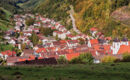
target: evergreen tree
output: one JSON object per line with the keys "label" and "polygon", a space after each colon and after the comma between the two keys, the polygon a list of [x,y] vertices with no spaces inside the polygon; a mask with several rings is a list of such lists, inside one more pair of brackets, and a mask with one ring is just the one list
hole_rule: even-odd
{"label": "evergreen tree", "polygon": [[38,44],[39,40],[39,38],[35,32],[33,30],[31,37],[29,38],[33,44],[34,46]]}

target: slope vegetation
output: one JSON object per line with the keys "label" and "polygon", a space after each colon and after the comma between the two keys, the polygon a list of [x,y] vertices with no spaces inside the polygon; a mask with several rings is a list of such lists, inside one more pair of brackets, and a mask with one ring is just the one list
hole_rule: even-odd
{"label": "slope vegetation", "polygon": [[69,12],[68,12],[70,9],[69,5],[70,5],[68,0],[45,0],[39,4],[34,10],[34,11],[39,13],[44,16],[47,17],[54,19],[57,21],[61,21],[62,24],[66,26],[70,26],[71,24],[69,14]]}
{"label": "slope vegetation", "polygon": [[87,33],[88,31],[91,27],[95,27],[99,28],[100,31],[105,32],[103,33],[107,36],[111,36],[112,35],[113,37],[118,36],[125,36],[122,34],[126,34],[129,38],[130,36],[127,34],[129,34],[130,28],[127,26],[122,25],[120,22],[114,20],[114,21],[112,20],[111,13],[117,9],[123,6],[128,5],[128,4],[130,1],[128,0],[81,0],[83,1],[76,0],[72,0],[73,6],[74,4],[75,12],[76,12],[75,15],[74,15],[77,22],[76,24],[77,26],[82,32]]}
{"label": "slope vegetation", "polygon": [[117,36],[122,37],[124,33],[130,38],[130,35],[127,34],[130,34],[130,29],[127,24],[127,26],[122,25],[122,23],[118,21],[113,20],[111,16],[112,12],[119,8],[123,6],[127,6],[128,5],[130,1],[128,0],[52,0],[45,0],[39,4],[34,10],[34,11],[51,18],[62,21],[65,24],[67,24],[70,19],[68,12],[70,9],[70,7],[68,6],[73,5],[74,7],[75,12],[74,14],[76,22],[76,27],[77,25],[78,29],[84,33],[88,34],[88,32],[91,27],[95,27],[99,28],[100,31],[105,32],[103,33],[107,36],[111,36],[113,37]]}

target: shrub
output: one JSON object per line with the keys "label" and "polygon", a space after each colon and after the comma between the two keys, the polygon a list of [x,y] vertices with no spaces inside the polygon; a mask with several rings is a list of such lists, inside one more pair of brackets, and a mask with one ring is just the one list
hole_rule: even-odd
{"label": "shrub", "polygon": [[40,33],[46,36],[52,36],[54,31],[57,31],[55,29],[53,30],[50,28],[48,28],[40,27]]}
{"label": "shrub", "polygon": [[103,63],[112,63],[117,61],[118,59],[116,57],[112,56],[106,56],[102,58],[101,61]]}
{"label": "shrub", "polygon": [[130,62],[130,53],[126,53],[122,55],[124,56],[123,57],[122,61],[125,62]]}
{"label": "shrub", "polygon": [[60,56],[59,59],[57,59],[58,64],[67,64],[68,62],[66,58],[64,57],[66,56]]}
{"label": "shrub", "polygon": [[88,64],[86,63],[90,64],[93,63],[94,58],[93,57],[91,54],[92,53],[82,53],[84,54],[80,54],[80,56],[71,60],[70,63],[77,64],[77,63],[82,64]]}
{"label": "shrub", "polygon": [[81,38],[77,39],[80,41],[78,42],[82,45],[85,44],[85,40]]}
{"label": "shrub", "polygon": [[78,57],[77,58],[73,58],[69,63],[76,64],[77,63],[81,63]]}
{"label": "shrub", "polygon": [[26,20],[25,24],[28,26],[33,25],[35,21],[33,18],[30,18]]}

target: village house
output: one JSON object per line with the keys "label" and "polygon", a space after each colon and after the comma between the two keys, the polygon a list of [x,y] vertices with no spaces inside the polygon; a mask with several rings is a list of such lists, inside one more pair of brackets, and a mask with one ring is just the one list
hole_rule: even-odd
{"label": "village house", "polygon": [[61,25],[58,23],[55,24],[56,30],[57,28],[58,30]]}
{"label": "village house", "polygon": [[4,51],[0,53],[0,57],[5,60],[9,57],[11,57],[16,56],[16,52],[14,51],[6,50],[8,51]]}
{"label": "village house", "polygon": [[23,32],[24,36],[31,36],[32,35],[32,31],[25,31]]}
{"label": "village house", "polygon": [[118,54],[122,54],[126,52],[129,52],[130,46],[129,48],[130,45],[127,38],[123,38],[121,41],[117,38],[116,37],[113,41],[113,43],[111,47],[112,50],[114,55]]}
{"label": "village house", "polygon": [[32,25],[36,26],[41,26],[41,22],[37,22]]}
{"label": "village house", "polygon": [[93,37],[96,37],[97,30],[98,29],[94,27],[90,29],[90,33],[91,33]]}
{"label": "village house", "polygon": [[88,41],[88,47],[90,47],[90,48],[94,45],[100,44],[99,43],[97,39],[91,39],[89,40]]}
{"label": "village house", "polygon": [[67,44],[69,48],[73,48],[79,45],[79,44],[78,40],[69,40],[68,39]]}
{"label": "village house", "polygon": [[64,26],[60,26],[58,30],[62,32],[66,31],[66,28]]}
{"label": "village house", "polygon": [[66,34],[65,34],[62,32],[58,31],[54,31],[53,34],[54,37],[59,36],[57,37],[64,40],[66,38]]}
{"label": "village house", "polygon": [[8,43],[14,45],[16,44],[16,40],[13,38],[9,40],[8,39]]}

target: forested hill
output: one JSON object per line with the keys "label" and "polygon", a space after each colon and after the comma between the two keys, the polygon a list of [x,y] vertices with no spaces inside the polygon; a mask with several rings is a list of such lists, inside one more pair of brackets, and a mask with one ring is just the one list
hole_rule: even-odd
{"label": "forested hill", "polygon": [[130,37],[130,35],[127,34],[130,34],[130,27],[128,27],[121,24],[123,23],[116,21],[115,22],[111,16],[112,12],[119,8],[124,7],[122,6],[127,6],[130,2],[130,0],[72,0],[73,6],[74,4],[75,14],[75,18],[77,23],[76,24],[79,29],[83,32],[86,33],[86,31],[87,31],[92,27],[98,27],[101,31],[105,33],[105,35],[109,36],[113,35],[113,37],[118,36],[123,36],[125,34]]}
{"label": "forested hill", "polygon": [[130,39],[130,35],[127,34],[130,34],[130,27],[122,25],[122,23],[118,21],[113,20],[113,18],[111,16],[112,12],[115,10],[124,6],[128,6],[128,5],[130,2],[130,0],[44,0],[43,2],[38,5],[37,6],[34,10],[34,11],[39,13],[43,15],[48,17],[55,18],[57,20],[61,20],[64,24],[68,24],[65,26],[69,26],[69,24],[70,24],[68,20],[69,20],[69,15],[70,5],[73,5],[75,12],[74,17],[75,15],[76,23],[76,24],[79,30],[85,33],[88,33],[88,30],[92,27],[96,27],[103,32],[106,36],[110,36],[112,35],[113,37],[118,36],[123,36],[125,33]]}
{"label": "forested hill", "polygon": [[69,5],[70,5],[69,0],[44,0],[43,2],[38,5],[34,8],[34,11],[40,13],[40,14],[45,16],[51,18],[55,19],[57,21],[61,21],[63,25],[68,26],[72,25],[71,24],[69,20],[69,12],[68,11],[70,10]]}

